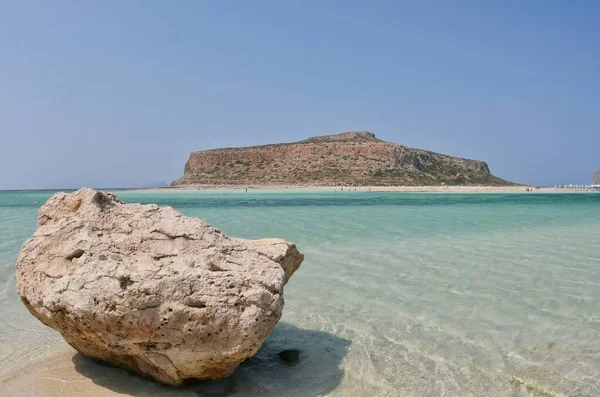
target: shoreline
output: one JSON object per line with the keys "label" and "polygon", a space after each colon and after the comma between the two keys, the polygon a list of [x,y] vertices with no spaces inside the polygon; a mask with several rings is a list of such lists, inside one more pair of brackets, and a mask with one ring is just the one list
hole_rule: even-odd
{"label": "shoreline", "polygon": [[60,339],[53,343],[43,346],[43,347],[37,356],[25,358],[17,364],[3,370],[0,374],[0,391],[9,382],[25,377],[40,368],[45,366],[49,363],[74,351],[64,340]]}
{"label": "shoreline", "polygon": [[522,194],[565,194],[588,193],[599,193],[600,190],[593,188],[569,188],[520,186],[337,186],[303,185],[262,185],[250,184],[248,185],[190,185],[160,188],[138,189],[126,189],[127,191],[144,192],[176,192],[199,191],[272,191],[324,192],[365,192],[388,193],[474,193],[507,194],[511,193]]}
{"label": "shoreline", "polygon": [[144,377],[104,363],[94,361],[84,356],[68,345],[64,344],[61,348],[49,353],[26,366],[12,372],[0,379],[0,394],[4,397],[20,397],[25,395],[51,397],[67,397],[92,396],[113,397],[128,395],[135,395],[172,397],[177,396],[184,397],[202,395],[192,387],[186,386],[179,388],[169,387]]}

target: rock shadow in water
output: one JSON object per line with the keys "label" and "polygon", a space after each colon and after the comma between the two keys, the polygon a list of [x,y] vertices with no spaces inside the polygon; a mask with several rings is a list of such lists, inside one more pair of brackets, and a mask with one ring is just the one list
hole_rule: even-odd
{"label": "rock shadow in water", "polygon": [[[231,377],[215,381],[201,381],[190,385],[177,388],[163,385],[121,369],[93,361],[78,353],[72,357],[72,361],[77,371],[97,385],[112,392],[135,396],[184,397],[218,397],[256,396],[315,397],[329,393],[338,387],[343,376],[341,365],[351,341],[322,331],[302,329],[288,323],[280,323],[273,330],[257,354],[240,365]],[[287,349],[300,349],[300,356],[298,362],[290,364],[280,358],[277,353]]]}

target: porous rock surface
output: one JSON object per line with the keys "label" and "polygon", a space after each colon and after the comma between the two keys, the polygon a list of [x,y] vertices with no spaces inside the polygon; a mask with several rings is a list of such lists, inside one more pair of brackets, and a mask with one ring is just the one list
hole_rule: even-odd
{"label": "porous rock surface", "polygon": [[148,375],[162,383],[177,385],[190,378],[213,379],[229,376],[240,362],[255,354],[281,316],[283,307],[283,287],[302,262],[303,256],[293,244],[280,239],[245,240],[228,237],[201,219],[184,216],[172,208],[153,205],[125,204],[112,193],[82,189],[72,194],[56,193],[39,211],[38,230],[23,245],[16,264],[18,293],[29,311],[42,322],[60,332],[66,341],[84,355]]}

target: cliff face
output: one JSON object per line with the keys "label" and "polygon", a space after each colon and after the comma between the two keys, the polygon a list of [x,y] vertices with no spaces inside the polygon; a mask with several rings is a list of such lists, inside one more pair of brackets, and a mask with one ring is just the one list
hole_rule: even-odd
{"label": "cliff face", "polygon": [[486,163],[482,161],[470,160],[407,147],[402,145],[379,140],[370,132],[362,131],[315,137],[300,142],[268,145],[243,148],[230,148],[193,152],[186,163],[183,177],[173,182],[172,186],[195,184],[250,184],[291,185],[370,185],[377,186],[400,185],[466,185],[470,184],[505,185],[510,183],[492,175]]}

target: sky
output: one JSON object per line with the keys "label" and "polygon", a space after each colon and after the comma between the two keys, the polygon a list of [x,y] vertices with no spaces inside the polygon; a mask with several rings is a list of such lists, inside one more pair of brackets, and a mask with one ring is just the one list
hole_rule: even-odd
{"label": "sky", "polygon": [[600,168],[600,1],[557,1],[378,1],[327,0],[251,1],[54,1],[6,0],[0,5],[0,189],[26,189],[96,187],[135,187],[180,177],[190,152],[213,148],[295,141],[312,136],[358,130],[372,131],[381,139],[442,153],[487,161],[493,173],[511,181],[539,185],[590,183],[594,171]]}

